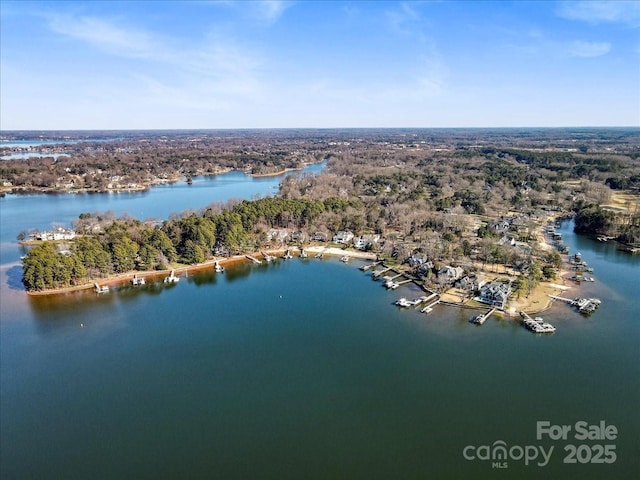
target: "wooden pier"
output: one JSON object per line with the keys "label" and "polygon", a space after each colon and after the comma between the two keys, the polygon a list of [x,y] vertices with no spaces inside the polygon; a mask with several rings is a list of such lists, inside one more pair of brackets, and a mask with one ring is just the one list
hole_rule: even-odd
{"label": "wooden pier", "polygon": [[426,306],[421,310],[421,313],[430,313],[436,305],[440,303],[440,298],[437,299],[437,300]]}
{"label": "wooden pier", "polygon": [[268,262],[268,263],[274,260],[275,260],[276,257],[273,256],[261,251],[260,253],[262,254],[264,261]]}
{"label": "wooden pier", "polygon": [[256,258],[248,254],[244,256],[255,264],[261,264],[262,262]]}
{"label": "wooden pier", "polygon": [[548,295],[553,299],[563,301],[577,308],[580,313],[588,315],[592,313],[600,306],[601,302],[598,298],[582,298],[570,299],[563,297],[552,295]]}
{"label": "wooden pier", "polygon": [[477,325],[481,325],[498,309],[495,307],[484,314],[480,314],[475,317],[472,319],[472,323],[479,324]]}
{"label": "wooden pier", "polygon": [[570,304],[573,305],[575,304],[575,300],[559,296],[549,294],[548,296],[553,299],[562,301]]}
{"label": "wooden pier", "polygon": [[381,270],[375,271],[372,273],[372,277],[375,279],[377,279],[381,275],[393,269],[391,268],[393,267],[386,267]]}
{"label": "wooden pier", "polygon": [[367,271],[383,263],[382,261],[378,261],[370,264],[360,266],[360,270],[365,271]]}
{"label": "wooden pier", "polygon": [[428,302],[434,298],[438,297],[438,294],[434,292],[431,292],[431,294],[425,298],[424,303]]}

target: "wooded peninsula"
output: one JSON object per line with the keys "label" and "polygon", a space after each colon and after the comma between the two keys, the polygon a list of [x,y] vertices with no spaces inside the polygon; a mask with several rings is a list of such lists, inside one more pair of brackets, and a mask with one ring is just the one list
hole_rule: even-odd
{"label": "wooded peninsula", "polygon": [[[313,163],[327,162],[321,174],[293,174],[284,178],[275,197],[211,204],[202,209],[176,213],[163,221],[147,221],[100,212],[85,212],[74,222],[70,235],[35,243],[23,260],[23,282],[28,291],[41,291],[90,282],[128,272],[168,269],[265,249],[331,243],[373,252],[410,270],[430,288],[441,291],[455,281],[445,267],[469,274],[491,263],[512,272],[514,294],[526,294],[540,281],[558,276],[562,250],[545,248],[541,243],[542,226],[559,217],[574,217],[576,231],[618,241],[631,251],[640,247],[640,129],[586,129],[312,130],[99,132],[40,132],[50,143],[32,147],[1,147],[1,156],[38,150],[39,157],[0,160],[0,183],[5,194],[26,191],[61,192],[151,188],[155,184],[236,170],[258,175],[271,174]],[[2,141],[33,138],[34,132],[3,132]],[[21,232],[20,241],[43,239],[42,232]]]}

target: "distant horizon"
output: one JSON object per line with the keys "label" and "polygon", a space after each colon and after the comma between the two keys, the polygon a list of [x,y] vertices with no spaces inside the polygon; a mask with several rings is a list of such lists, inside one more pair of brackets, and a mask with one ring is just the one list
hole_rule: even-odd
{"label": "distant horizon", "polygon": [[620,129],[640,130],[640,125],[616,125],[612,126],[515,126],[511,127],[501,126],[471,127],[357,127],[244,127],[196,128],[121,128],[61,129],[0,129],[0,135],[29,132],[38,133],[88,132],[160,132],[219,131],[281,131],[302,130],[311,131],[315,130],[328,131],[334,130],[338,131],[343,130],[457,130],[566,130],[591,129],[595,130]]}
{"label": "distant horizon", "polygon": [[338,0],[330,2],[285,0],[160,2],[135,1],[3,1],[0,13],[0,129],[8,131],[235,129],[462,128],[569,128],[583,125],[640,126],[640,2],[610,0],[521,2],[464,1],[424,2]]}

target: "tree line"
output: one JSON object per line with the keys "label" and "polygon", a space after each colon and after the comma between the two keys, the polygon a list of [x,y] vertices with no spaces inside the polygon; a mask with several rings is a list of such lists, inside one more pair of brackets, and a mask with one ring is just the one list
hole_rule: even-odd
{"label": "tree line", "polygon": [[316,201],[304,199],[264,198],[258,200],[241,202],[228,209],[207,208],[200,214],[192,213],[181,217],[177,216],[154,226],[129,217],[109,219],[97,228],[91,228],[98,216],[93,214],[81,214],[77,223],[80,235],[73,241],[68,250],[60,252],[53,242],[45,242],[30,249],[23,260],[23,284],[28,291],[51,289],[82,284],[92,279],[138,270],[164,270],[177,263],[190,265],[203,262],[212,256],[214,248],[221,247],[229,255],[257,249],[265,242],[267,228],[300,228],[308,225],[324,211],[340,211],[350,203],[337,198],[329,198],[324,201]]}

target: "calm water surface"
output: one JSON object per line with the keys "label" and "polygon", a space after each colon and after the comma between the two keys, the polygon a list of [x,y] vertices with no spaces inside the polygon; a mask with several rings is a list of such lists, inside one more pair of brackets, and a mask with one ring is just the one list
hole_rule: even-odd
{"label": "calm water surface", "polygon": [[[596,283],[573,288],[571,295],[598,295],[603,307],[587,319],[560,303],[543,315],[559,329],[553,336],[534,336],[514,321],[491,319],[481,328],[468,323],[470,312],[441,306],[428,316],[391,305],[400,296],[415,297],[421,293],[409,287],[390,293],[357,268],[357,262],[347,265],[331,259],[290,260],[271,265],[230,267],[223,276],[209,271],[183,279],[176,285],[152,284],[140,289],[125,287],[101,297],[89,292],[29,300],[22,291],[3,285],[1,302],[0,371],[0,473],[2,478],[319,478],[632,478],[638,471],[640,385],[638,276],[640,259],[571,233],[571,223],[563,227],[565,242],[595,268]],[[537,441],[535,429],[538,419],[558,424],[607,421],[621,432],[615,443],[618,460],[612,465],[563,465],[565,442]],[[466,445],[490,445],[501,439],[509,445],[556,447],[547,468],[509,460],[507,470],[492,469],[490,462],[464,460],[461,452]]]}

